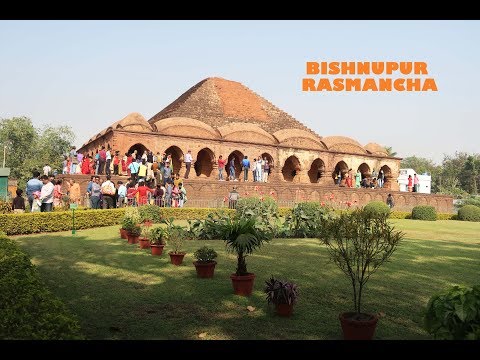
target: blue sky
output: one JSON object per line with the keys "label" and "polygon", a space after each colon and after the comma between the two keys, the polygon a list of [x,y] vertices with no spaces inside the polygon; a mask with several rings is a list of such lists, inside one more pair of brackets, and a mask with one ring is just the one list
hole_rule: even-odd
{"label": "blue sky", "polygon": [[[45,124],[70,125],[77,135],[76,145],[81,145],[93,135],[131,112],[139,112],[147,119],[154,115],[192,86],[206,77],[217,76],[241,82],[323,136],[338,135],[349,136],[364,144],[374,142],[393,147],[401,157],[414,155],[428,157],[440,163],[444,154],[453,154],[456,150],[479,153],[480,117],[480,45],[480,21],[0,21],[0,119],[26,115],[39,127]],[[429,73],[436,81],[439,92],[337,92],[301,92],[301,81],[305,74],[305,61],[426,61]]]}

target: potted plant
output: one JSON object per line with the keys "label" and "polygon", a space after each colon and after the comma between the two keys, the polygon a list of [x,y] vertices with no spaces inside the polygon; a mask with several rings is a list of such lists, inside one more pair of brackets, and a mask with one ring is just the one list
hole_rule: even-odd
{"label": "potted plant", "polygon": [[141,227],[138,225],[136,224],[128,230],[128,243],[131,244],[135,244],[139,242],[139,238],[141,233]]}
{"label": "potted plant", "polygon": [[273,236],[273,232],[271,228],[268,224],[257,224],[255,218],[236,217],[233,219],[227,218],[218,223],[219,230],[219,234],[226,244],[227,250],[236,254],[237,258],[237,265],[236,272],[230,275],[235,295],[250,296],[253,289],[255,274],[247,272],[246,257],[251,254],[257,249],[261,247],[264,242],[268,242]]}
{"label": "potted plant", "polygon": [[124,217],[122,221],[122,226],[120,229],[120,235],[122,239],[127,239],[128,237],[128,230],[132,228],[135,224],[131,218],[125,217]]}
{"label": "potted plant", "polygon": [[388,214],[370,213],[361,208],[350,213],[343,213],[338,217],[322,218],[318,232],[318,236],[327,247],[331,259],[349,279],[352,285],[353,305],[354,312],[346,312],[339,315],[345,340],[368,340],[373,338],[378,319],[376,315],[362,312],[362,296],[365,285],[371,276],[383,263],[387,261],[396,249],[404,234],[394,229],[387,220]]}
{"label": "potted plant", "polygon": [[122,226],[120,230],[120,234],[122,238],[127,239],[128,237],[128,231],[132,229],[133,229],[134,226],[140,222],[140,215],[138,209],[134,207],[127,207],[125,210],[125,214],[122,221]]}
{"label": "potted plant", "polygon": [[161,227],[156,227],[150,230],[150,246],[152,255],[161,256],[163,252],[163,249],[165,245],[165,230]]}
{"label": "potted plant", "polygon": [[293,311],[293,306],[296,302],[298,295],[298,289],[296,284],[283,280],[275,279],[272,275],[271,278],[266,281],[265,292],[267,295],[266,297],[268,304],[274,304],[277,314],[281,316],[288,317],[292,315]]}
{"label": "potted plant", "polygon": [[197,261],[193,262],[195,266],[197,274],[197,277],[202,278],[213,278],[214,272],[215,267],[217,263],[214,259],[217,258],[218,255],[214,249],[204,246],[194,252],[194,256]]}
{"label": "potted plant", "polygon": [[171,264],[178,265],[182,264],[184,257],[186,253],[181,251],[185,239],[186,233],[185,235],[185,230],[183,227],[170,225],[166,230],[168,243],[172,246],[173,250],[169,253],[171,260]]}
{"label": "potted plant", "polygon": [[142,228],[141,232],[141,236],[139,239],[139,243],[140,249],[146,249],[150,248],[150,230],[145,224]]}

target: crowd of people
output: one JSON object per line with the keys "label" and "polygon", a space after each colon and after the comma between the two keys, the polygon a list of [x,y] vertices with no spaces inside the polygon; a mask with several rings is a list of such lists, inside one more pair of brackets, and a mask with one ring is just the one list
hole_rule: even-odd
{"label": "crowd of people", "polygon": [[[31,179],[27,182],[26,193],[30,212],[48,212],[57,207],[64,207],[70,203],[83,204],[87,207],[95,209],[101,208],[106,209],[127,206],[135,206],[147,204],[153,204],[166,207],[183,207],[187,200],[187,193],[179,174],[174,175],[168,159],[162,172],[158,167],[153,166],[152,176],[148,176],[147,167],[143,158],[140,163],[132,161],[130,175],[125,184],[121,181],[112,182],[110,174],[103,179],[98,175],[92,175],[87,187],[86,193],[82,194],[79,183],[72,178],[63,183],[62,179],[56,179],[56,175],[47,173],[42,175],[38,171],[34,171]],[[15,212],[24,212],[26,208],[22,189],[17,189],[17,197],[13,199],[12,208]]]}
{"label": "crowd of people", "polygon": [[[268,178],[274,165],[270,163],[266,157],[259,156],[250,161],[246,155],[244,158],[241,162],[241,166],[243,173],[243,181],[248,183],[249,179],[249,172],[253,173],[252,174],[252,182],[268,182]],[[236,158],[232,157],[228,164],[229,174],[228,179],[231,181],[239,181],[236,177],[235,171],[236,167]],[[224,160],[222,155],[220,155],[218,161],[218,168],[219,172],[218,176],[220,181],[224,181],[223,172],[225,168],[227,160]]]}
{"label": "crowd of people", "polygon": [[383,188],[385,181],[385,176],[383,170],[380,170],[378,175],[374,168],[371,174],[362,175],[362,174],[359,168],[355,174],[352,173],[352,169],[349,169],[347,173],[342,174],[342,172],[340,169],[335,175],[335,181],[337,185],[352,188],[367,188],[372,189],[379,188]]}
{"label": "crowd of people", "polygon": [[137,181],[130,177],[125,184],[120,179],[116,184],[111,181],[111,177],[107,175],[104,181],[98,175],[92,176],[87,188],[86,195],[91,208],[96,209],[101,209],[118,208],[126,206],[139,206],[149,204],[153,204],[163,207],[183,207],[187,200],[187,193],[182,180],[177,174],[165,180],[165,184],[161,183],[156,183],[154,179],[146,181],[143,177]]}

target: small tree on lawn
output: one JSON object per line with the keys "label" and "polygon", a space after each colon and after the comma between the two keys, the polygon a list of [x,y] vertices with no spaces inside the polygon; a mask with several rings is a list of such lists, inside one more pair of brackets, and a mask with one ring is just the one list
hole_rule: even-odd
{"label": "small tree on lawn", "polygon": [[386,214],[369,213],[361,209],[348,213],[344,213],[335,218],[325,218],[321,220],[321,225],[318,236],[328,248],[329,254],[333,261],[351,281],[353,290],[353,299],[355,312],[360,315],[361,311],[362,290],[370,277],[383,263],[387,261],[396,249],[405,234],[395,230],[388,222]]}

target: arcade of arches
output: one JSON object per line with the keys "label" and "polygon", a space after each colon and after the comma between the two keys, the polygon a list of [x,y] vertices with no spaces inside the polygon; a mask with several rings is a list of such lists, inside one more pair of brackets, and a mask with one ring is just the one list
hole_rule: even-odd
{"label": "arcade of arches", "polygon": [[[358,170],[363,178],[371,176],[374,169],[383,170],[385,178],[385,188],[395,190],[396,182],[393,175],[391,166],[399,166],[385,158],[389,165],[383,163],[377,159],[356,159],[350,156],[345,159],[331,160],[327,154],[306,159],[302,154],[278,154],[263,151],[261,157],[269,162],[271,169],[269,181],[277,181],[289,183],[303,183],[327,185],[336,185],[335,177],[340,173],[343,180],[347,173],[353,174]],[[190,178],[209,179],[217,179],[218,175],[217,155],[211,147],[202,147],[199,151],[192,151],[194,163]],[[246,154],[251,162],[260,156],[251,156],[257,151],[243,151],[237,149],[225,152],[228,153],[224,176],[229,181],[229,169],[231,160],[234,159],[235,173],[235,178],[242,182],[243,176],[242,160]],[[182,176],[185,170],[184,155],[188,148],[183,149],[174,145],[166,148],[165,153],[171,155],[174,171]],[[148,148],[143,143],[137,143],[129,147],[128,152],[136,151],[141,154]],[[252,176],[250,171],[249,176],[250,181]]]}

